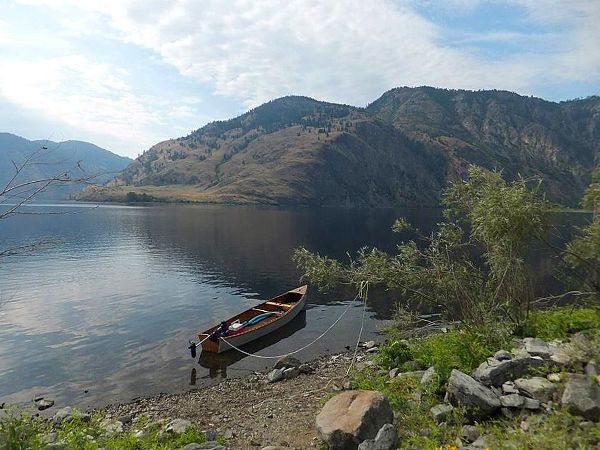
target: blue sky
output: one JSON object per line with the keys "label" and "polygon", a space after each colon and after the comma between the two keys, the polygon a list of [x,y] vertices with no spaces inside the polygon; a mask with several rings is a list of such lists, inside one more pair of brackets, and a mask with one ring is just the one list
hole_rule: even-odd
{"label": "blue sky", "polygon": [[289,94],[307,95],[318,99],[364,106],[392,87],[428,85],[441,87],[473,89],[498,88],[555,101],[600,94],[600,39],[597,29],[600,18],[600,0],[445,0],[37,0],[0,0],[0,130],[19,134],[31,139],[85,139],[115,152],[133,157],[161,140],[181,136],[213,120],[229,118],[270,99]]}

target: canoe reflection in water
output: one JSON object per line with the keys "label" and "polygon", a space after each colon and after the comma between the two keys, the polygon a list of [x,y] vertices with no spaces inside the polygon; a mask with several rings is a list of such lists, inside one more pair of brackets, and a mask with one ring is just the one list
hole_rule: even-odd
{"label": "canoe reflection in water", "polygon": [[[263,337],[249,343],[241,347],[245,352],[252,353],[257,353],[264,349],[273,345],[283,339],[289,337],[299,330],[305,328],[306,324],[306,311],[301,311],[298,315],[287,324]],[[220,375],[222,379],[227,377],[227,367],[228,367],[249,356],[235,350],[231,350],[223,353],[215,353],[202,351],[199,357],[198,363],[203,367],[209,369],[209,378],[215,378]],[[192,369],[192,380],[190,384],[195,385],[195,369]]]}

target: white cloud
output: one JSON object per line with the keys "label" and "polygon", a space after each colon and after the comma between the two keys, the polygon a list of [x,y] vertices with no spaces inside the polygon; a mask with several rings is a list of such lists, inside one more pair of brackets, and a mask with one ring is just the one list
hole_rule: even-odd
{"label": "white cloud", "polygon": [[[531,94],[540,83],[555,83],[563,81],[597,81],[600,76],[600,47],[595,29],[600,21],[600,0],[504,0],[523,7],[530,22],[553,27],[550,34],[531,34],[499,30],[486,34],[467,34],[448,45],[448,30],[419,14],[415,8],[416,0],[202,0],[20,0],[27,4],[45,5],[59,15],[64,36],[74,38],[91,34],[149,49],[185,77],[209,87],[217,95],[238,100],[248,108],[282,95],[303,94],[326,100],[361,105],[373,100],[387,89],[401,85],[430,85],[455,88],[501,88]],[[158,94],[135,96],[129,86],[137,75],[120,73],[115,64],[99,63],[92,53],[54,58],[4,62],[0,78],[0,94],[21,105],[38,110],[49,111],[71,125],[90,128],[133,142],[153,143],[153,126],[186,121],[193,124],[197,104],[184,104],[183,98],[165,99]],[[517,54],[497,58],[478,50],[478,43],[489,42],[527,43],[528,39],[537,44]],[[426,0],[427,5],[470,15],[484,0],[451,0],[452,9],[446,1]]]}
{"label": "white cloud", "polygon": [[103,63],[93,61],[82,55],[70,55],[61,57],[44,58],[33,60],[3,60],[3,69],[0,73],[0,96],[13,103],[32,111],[36,111],[50,119],[58,120],[70,126],[87,131],[116,138],[135,147],[136,152],[142,144],[147,146],[155,142],[157,136],[147,132],[147,128],[160,123],[162,119],[150,104],[145,104],[132,94],[125,79],[127,73],[122,69]]}

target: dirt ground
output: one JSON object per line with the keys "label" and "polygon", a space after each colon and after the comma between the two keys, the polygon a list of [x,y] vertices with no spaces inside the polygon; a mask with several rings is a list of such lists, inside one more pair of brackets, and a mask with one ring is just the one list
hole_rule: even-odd
{"label": "dirt ground", "polygon": [[323,357],[308,363],[315,369],[313,374],[302,374],[295,378],[268,384],[266,374],[256,374],[243,378],[228,379],[217,385],[180,394],[163,394],[153,397],[139,399],[129,403],[109,406],[105,409],[114,418],[145,415],[152,419],[168,419],[181,418],[190,420],[203,430],[216,432],[226,438],[229,449],[258,449],[270,445],[299,450],[314,448],[319,446],[315,425],[315,418],[321,407],[321,399],[335,390],[340,390],[346,380],[345,375],[352,358],[352,353]]}

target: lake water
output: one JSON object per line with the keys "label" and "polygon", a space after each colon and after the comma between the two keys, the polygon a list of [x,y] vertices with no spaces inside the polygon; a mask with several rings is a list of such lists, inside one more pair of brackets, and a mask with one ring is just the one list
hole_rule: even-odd
{"label": "lake water", "polygon": [[[155,206],[134,206],[65,204],[30,206],[26,210],[35,214],[0,221],[0,249],[35,242],[46,241],[28,254],[0,259],[0,402],[26,402],[38,394],[55,399],[58,406],[69,404],[88,407],[164,392],[174,392],[217,382],[227,376],[237,376],[268,367],[273,362],[232,354],[212,358],[204,355],[192,360],[186,343],[200,330],[272,296],[299,285],[299,273],[289,257],[298,245],[341,259],[365,244],[392,251],[400,238],[389,230],[396,216],[404,215],[427,232],[439,217],[439,211],[424,209],[383,210],[313,209],[284,210],[252,207],[159,205]],[[260,341],[249,349],[263,355],[278,355],[306,345],[328,327],[352,300],[352,292],[321,294],[310,288],[307,311],[276,335]],[[345,346],[355,346],[363,309],[357,302],[335,328],[318,343],[297,355],[302,359],[343,350]],[[391,299],[379,295],[369,302],[364,339],[374,336],[380,324],[390,316]],[[45,215],[40,212],[57,212],[62,214]]]}

